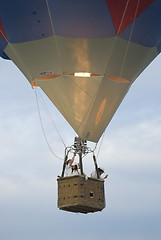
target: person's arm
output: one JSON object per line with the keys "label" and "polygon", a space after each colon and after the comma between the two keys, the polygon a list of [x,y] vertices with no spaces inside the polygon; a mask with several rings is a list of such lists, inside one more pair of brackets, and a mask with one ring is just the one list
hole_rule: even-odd
{"label": "person's arm", "polygon": [[[77,164],[79,172],[80,172],[80,163],[79,161],[78,164]],[[83,171],[83,174],[87,181],[88,177]],[[82,173],[78,173],[80,174]]]}
{"label": "person's arm", "polygon": [[76,155],[75,151],[73,155],[73,156],[69,164],[70,167],[73,163]]}
{"label": "person's arm", "polygon": [[108,173],[104,178],[105,180],[108,176]]}

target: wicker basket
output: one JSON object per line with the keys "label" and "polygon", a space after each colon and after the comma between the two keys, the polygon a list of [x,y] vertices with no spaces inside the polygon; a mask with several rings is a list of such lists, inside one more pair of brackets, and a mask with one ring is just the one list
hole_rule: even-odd
{"label": "wicker basket", "polygon": [[104,186],[104,181],[102,180],[91,178],[85,179],[84,176],[79,175],[75,175],[77,176],[65,177],[57,179],[58,183],[58,208],[62,210],[74,212],[86,213],[93,212],[101,211],[105,207]]}

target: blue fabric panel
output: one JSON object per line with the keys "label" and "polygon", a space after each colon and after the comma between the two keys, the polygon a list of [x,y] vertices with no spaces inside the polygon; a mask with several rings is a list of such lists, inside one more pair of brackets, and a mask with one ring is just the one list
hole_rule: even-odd
{"label": "blue fabric panel", "polygon": [[49,5],[54,26],[55,32],[58,35],[67,37],[90,38],[100,38],[111,37],[116,35],[107,4],[105,0],[74,0],[76,1],[68,0],[48,0]]}
{"label": "blue fabric panel", "polygon": [[4,53],[2,49],[0,49],[0,56],[5,59],[10,60],[6,54]]}
{"label": "blue fabric panel", "polygon": [[[67,37],[92,38],[106,38],[115,36],[115,32],[110,13],[107,4],[105,0],[48,0],[49,5],[49,9],[48,8],[45,0],[13,0],[15,1],[7,0],[1,0],[0,15],[8,40],[12,43],[17,43],[41,39],[52,35],[54,28],[54,33],[58,35]],[[161,36],[160,25],[161,27],[161,0],[157,0],[149,6],[135,21],[133,32],[130,38],[132,23],[119,35],[122,38],[128,40],[129,38],[133,42],[147,46],[158,46],[160,42]],[[51,22],[48,10],[50,11],[52,19],[52,25]],[[0,46],[3,51],[5,46]]]}
{"label": "blue fabric panel", "polygon": [[29,41],[40,39],[52,35],[52,29],[50,20],[47,7],[46,2],[45,0],[16,0],[12,1],[7,0],[3,0],[1,3],[0,12],[0,17],[2,21],[9,42],[14,43],[24,42]]}
{"label": "blue fabric panel", "polygon": [[8,43],[0,36],[0,56],[6,59],[9,57],[6,58],[5,56],[7,55],[3,52],[6,47]]}
{"label": "blue fabric panel", "polygon": [[10,43],[17,43],[41,39],[45,37],[51,36],[53,33],[52,27],[54,28],[54,33],[61,36],[70,37],[93,37],[97,38],[104,37],[111,37],[115,35],[115,31],[113,25],[108,9],[107,5],[105,0],[78,0],[74,1],[68,0],[48,0],[50,12],[52,17],[53,25],[51,27],[51,23],[48,10],[47,5],[45,0],[22,0],[24,1],[16,0],[12,1],[6,0],[2,0],[0,11],[0,17],[2,21],[6,34]]}
{"label": "blue fabric panel", "polygon": [[0,49],[4,50],[6,47],[8,43],[9,42],[5,41],[0,35]]}
{"label": "blue fabric panel", "polygon": [[160,42],[157,48],[158,50],[158,55],[161,51],[161,42]]}
{"label": "blue fabric panel", "polygon": [[[131,42],[136,42],[136,43],[150,47],[158,46],[161,40],[161,0],[157,0],[149,6],[142,14],[138,16],[134,23],[134,28],[132,23],[118,36],[124,39],[129,40],[129,38]],[[133,26],[132,34],[130,38],[130,33]]]}

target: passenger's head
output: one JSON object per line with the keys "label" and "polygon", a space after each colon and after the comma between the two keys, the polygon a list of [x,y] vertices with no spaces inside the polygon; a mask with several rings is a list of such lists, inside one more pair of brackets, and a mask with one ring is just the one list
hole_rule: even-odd
{"label": "passenger's head", "polygon": [[70,158],[66,163],[66,165],[70,165],[72,162],[72,160]]}
{"label": "passenger's head", "polygon": [[72,170],[73,170],[77,171],[78,169],[77,165],[72,165]]}

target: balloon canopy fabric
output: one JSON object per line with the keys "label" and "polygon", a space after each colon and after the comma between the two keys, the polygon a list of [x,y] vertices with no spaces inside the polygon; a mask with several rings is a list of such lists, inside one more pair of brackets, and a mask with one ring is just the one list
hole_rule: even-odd
{"label": "balloon canopy fabric", "polygon": [[40,86],[54,104],[81,138],[96,142],[98,141],[114,114],[133,82],[140,74],[161,51],[161,0],[155,0],[57,0],[0,0],[0,53],[1,57],[12,60],[31,83],[33,85]]}

